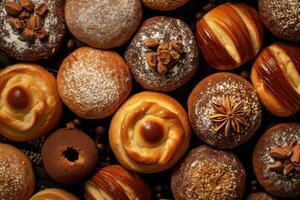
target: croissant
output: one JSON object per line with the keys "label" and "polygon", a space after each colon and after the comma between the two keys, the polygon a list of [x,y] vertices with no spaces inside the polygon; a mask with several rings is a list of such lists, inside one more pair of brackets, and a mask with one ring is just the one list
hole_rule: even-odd
{"label": "croissant", "polygon": [[109,133],[109,141],[112,149],[116,157],[123,166],[133,171],[141,173],[153,173],[165,170],[169,168],[176,163],[179,159],[186,151],[189,145],[190,139],[190,128],[186,112],[178,102],[172,98],[166,95],[154,92],[141,92],[128,99],[115,114],[111,122]]}
{"label": "croissant", "polygon": [[9,139],[16,141],[27,141],[38,137],[48,132],[59,120],[62,112],[62,104],[57,92],[56,81],[53,75],[40,66],[33,64],[16,64],[3,69],[0,73],[0,134]]}

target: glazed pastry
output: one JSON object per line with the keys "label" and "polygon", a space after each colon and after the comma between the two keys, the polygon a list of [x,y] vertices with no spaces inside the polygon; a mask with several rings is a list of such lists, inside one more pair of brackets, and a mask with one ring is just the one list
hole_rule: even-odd
{"label": "glazed pastry", "polygon": [[37,193],[28,200],[80,200],[72,194],[65,191],[61,189],[52,188],[50,189],[46,189],[41,191]]}
{"label": "glazed pastry", "polygon": [[231,200],[241,200],[245,189],[246,175],[244,168],[236,156],[231,153],[215,150],[205,145],[202,145],[190,151],[186,157],[181,161],[174,171],[171,178],[171,189],[174,196],[175,200],[189,200],[193,199],[202,200],[218,200],[222,199]]}
{"label": "glazed pastry", "polygon": [[0,95],[1,93],[0,102],[0,133],[5,137],[15,141],[27,141],[38,137],[48,132],[56,125],[60,118],[62,111],[62,104],[57,91],[56,81],[53,75],[40,66],[33,64],[25,64],[21,63],[19,64],[11,65],[0,71]]}
{"label": "glazed pastry", "polygon": [[241,77],[230,73],[217,73],[207,77],[198,83],[198,84],[193,90],[188,99],[188,112],[191,125],[199,138],[208,144],[221,149],[227,149],[237,147],[249,140],[259,127],[260,126],[262,114],[260,101],[258,96],[251,84]]}
{"label": "glazed pastry", "polygon": [[28,200],[31,196],[34,190],[35,182],[32,166],[29,160],[21,151],[14,147],[6,144],[0,143],[0,183],[1,181],[0,188],[0,200]]}
{"label": "glazed pastry", "polygon": [[182,6],[188,2],[190,0],[142,0],[143,5],[150,8],[151,9],[163,11],[174,10]]}
{"label": "glazed pastry", "polygon": [[166,170],[176,163],[186,151],[189,145],[190,139],[190,129],[186,112],[176,100],[164,94],[151,92],[141,92],[128,99],[120,108],[113,117],[110,127],[109,134],[109,142],[114,154],[120,163],[129,170],[141,173],[153,173]]}
{"label": "glazed pastry", "polygon": [[13,0],[15,1],[7,0],[0,1],[0,48],[10,56],[23,61],[34,61],[42,59],[46,59],[50,57],[58,51],[64,39],[65,31],[63,8],[63,4],[61,0]]}
{"label": "glazed pastry", "polygon": [[122,199],[135,200],[151,200],[151,193],[149,188],[144,181],[135,174],[126,170],[120,165],[112,165],[105,167],[98,171],[90,180],[86,182],[85,187],[85,199],[105,199],[118,200]]}
{"label": "glazed pastry", "polygon": [[300,167],[300,123],[283,123],[275,126],[267,130],[262,136],[259,140],[255,147],[253,154],[253,165],[254,171],[259,182],[264,188],[267,192],[275,196],[280,197],[295,197],[300,195]]}
{"label": "glazed pastry", "polygon": [[298,11],[300,8],[300,2],[297,0],[259,0],[258,3],[259,13],[262,20],[267,28],[276,36],[287,40],[296,41],[300,41],[300,29],[298,20],[300,16]]}
{"label": "glazed pastry", "polygon": [[188,81],[189,81],[196,71],[198,66],[198,52],[197,45],[192,32],[188,26],[181,20],[173,18],[160,16],[151,18],[145,21],[127,49],[125,53],[125,59],[131,70],[134,77],[139,84],[146,89],[158,91],[172,91],[183,85]]}
{"label": "glazed pastry", "polygon": [[273,197],[267,194],[262,192],[257,192],[259,193],[251,193],[247,198],[247,200],[275,200]]}
{"label": "glazed pastry", "polygon": [[59,183],[70,184],[78,183],[83,180],[86,176],[90,174],[95,167],[98,160],[98,154],[96,145],[92,139],[87,135],[81,131],[77,129],[59,129],[48,138],[45,142],[42,147],[41,153],[44,167],[47,172],[50,176],[52,178]]}
{"label": "glazed pastry", "polygon": [[279,43],[275,43],[262,51],[257,58],[253,66],[251,76],[252,82],[258,93],[264,105],[268,110],[268,111],[277,116],[285,117],[294,114],[300,110],[300,57],[299,59],[300,50],[298,47],[290,45]]}
{"label": "glazed pastry", "polygon": [[58,72],[57,78],[58,90],[63,102],[77,115],[82,118],[89,119],[99,119],[104,118],[112,114],[128,96],[131,90],[131,75],[128,67],[122,58],[118,54],[114,52],[98,50],[87,47],[83,47],[76,50],[67,57],[63,62]]}
{"label": "glazed pastry", "polygon": [[198,41],[198,43],[204,57],[210,66],[219,70],[231,70],[237,68],[254,57],[259,51],[263,42],[263,27],[258,14],[254,9],[246,4],[232,3],[225,3],[208,12],[205,16],[198,21],[196,27],[196,34]]}
{"label": "glazed pastry", "polygon": [[119,0],[112,3],[111,0],[75,0],[77,1],[70,0],[66,0],[65,9],[65,17],[67,25],[71,33],[80,41],[96,48],[106,49],[120,46],[127,42],[138,27],[142,17],[142,10],[140,0]]}

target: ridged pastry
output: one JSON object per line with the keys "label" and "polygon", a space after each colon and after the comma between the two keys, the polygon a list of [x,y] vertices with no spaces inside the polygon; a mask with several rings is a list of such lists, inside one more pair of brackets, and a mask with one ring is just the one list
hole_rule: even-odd
{"label": "ridged pastry", "polygon": [[98,171],[90,180],[86,182],[85,187],[85,198],[88,200],[100,200],[104,199],[115,200],[151,200],[151,193],[150,189],[146,183],[134,173],[128,171],[119,165],[111,165],[106,167],[105,167]]}
{"label": "ridged pastry", "polygon": [[38,137],[46,133],[56,125],[60,118],[62,111],[62,104],[57,91],[56,81],[53,75],[40,66],[33,64],[27,64],[22,63],[18,64],[12,65],[0,71],[0,132],[3,136],[16,141],[27,141]]}
{"label": "ridged pastry", "polygon": [[185,152],[189,146],[190,138],[190,129],[186,112],[178,102],[169,96],[160,93],[148,92],[141,92],[128,99],[115,114],[111,122],[109,133],[109,141],[114,154],[122,165],[131,170],[142,173],[152,173],[162,171],[167,169],[174,165]]}
{"label": "ridged pastry", "polygon": [[37,193],[28,200],[80,200],[72,194],[61,189],[53,188],[49,188],[51,189],[46,189],[41,191]]}
{"label": "ridged pastry", "polygon": [[275,43],[262,51],[257,58],[253,66],[251,76],[252,82],[260,97],[264,105],[268,110],[268,111],[277,116],[284,117],[289,116],[296,113],[300,111],[300,48],[290,45],[279,43]]}
{"label": "ridged pastry", "polygon": [[206,14],[202,19],[197,22],[196,29],[196,34],[201,51],[208,64],[219,70],[231,70],[237,68],[255,56],[262,45],[263,39],[263,27],[258,14],[253,8],[245,4],[231,3],[225,3],[215,8]]}

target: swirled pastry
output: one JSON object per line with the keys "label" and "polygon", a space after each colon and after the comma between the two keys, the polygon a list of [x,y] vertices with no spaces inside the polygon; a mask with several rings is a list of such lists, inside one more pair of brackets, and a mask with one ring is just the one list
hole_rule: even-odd
{"label": "swirled pastry", "polygon": [[59,120],[62,110],[62,105],[56,87],[56,81],[53,75],[40,66],[32,64],[16,64],[3,69],[0,73],[0,132],[3,136],[16,141],[27,141],[38,137],[48,132]]}
{"label": "swirled pastry", "polygon": [[165,170],[170,167],[184,154],[188,147],[190,140],[190,129],[186,112],[178,102],[169,96],[160,93],[150,92],[143,92],[133,96],[123,104],[123,106],[117,111],[112,120],[109,132],[109,138],[110,144],[115,155],[121,164],[130,170],[142,173],[152,173]]}

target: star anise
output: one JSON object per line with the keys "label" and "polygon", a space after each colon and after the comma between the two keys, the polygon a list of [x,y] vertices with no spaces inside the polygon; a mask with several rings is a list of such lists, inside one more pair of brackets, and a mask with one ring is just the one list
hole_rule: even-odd
{"label": "star anise", "polygon": [[244,118],[247,112],[244,109],[244,103],[241,101],[237,103],[233,103],[227,95],[224,100],[223,104],[215,102],[212,102],[212,104],[217,113],[209,117],[212,121],[217,123],[221,123],[221,124],[215,127],[213,131],[217,132],[223,128],[224,128],[225,136],[229,136],[228,135],[231,128],[236,132],[239,133],[241,132],[241,125],[245,125],[247,124]]}

